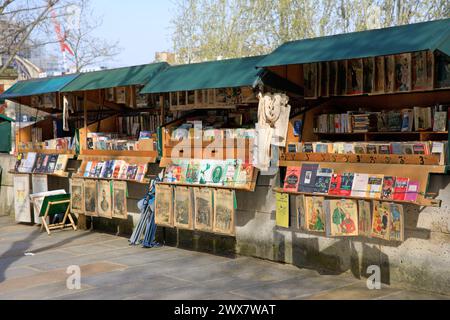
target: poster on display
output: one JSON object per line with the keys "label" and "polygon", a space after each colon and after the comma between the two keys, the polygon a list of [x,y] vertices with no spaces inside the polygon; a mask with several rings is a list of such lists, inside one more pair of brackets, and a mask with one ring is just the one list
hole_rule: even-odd
{"label": "poster on display", "polygon": [[126,220],[128,219],[127,202],[127,183],[124,181],[113,181],[113,200],[112,198],[113,208],[112,217],[115,218]]}
{"label": "poster on display", "polygon": [[85,211],[85,215],[87,216],[91,216],[95,217],[98,216],[97,209],[97,181],[95,180],[85,180],[84,183],[84,189]]}
{"label": "poster on display", "polygon": [[160,226],[173,227],[174,223],[173,214],[173,189],[171,186],[158,184],[156,185],[155,200],[155,220],[156,224]]}
{"label": "poster on display", "polygon": [[214,232],[217,233],[234,236],[235,234],[235,210],[234,205],[235,203],[234,198],[235,198],[233,190],[219,189],[214,190]]}
{"label": "poster on display", "polygon": [[97,206],[98,212],[98,216],[101,217],[105,218],[112,219],[112,204],[111,185],[110,181],[99,181],[98,184],[98,202]]}
{"label": "poster on display", "polygon": [[211,189],[205,188],[194,188],[194,196],[195,218],[195,229],[197,230],[209,232],[213,231],[213,193]]}
{"label": "poster on display", "polygon": [[85,203],[84,198],[84,180],[82,179],[73,179],[71,182],[71,212],[75,214],[84,214],[84,207]]}
{"label": "poster on display", "polygon": [[193,228],[192,213],[193,211],[191,197],[191,189],[186,187],[176,187],[175,190],[174,213],[175,222],[175,227],[182,229],[192,230]]}
{"label": "poster on display", "polygon": [[29,175],[14,175],[14,200],[15,218],[16,222],[25,223],[32,223],[31,211],[31,207],[29,195],[30,195],[30,182]]}

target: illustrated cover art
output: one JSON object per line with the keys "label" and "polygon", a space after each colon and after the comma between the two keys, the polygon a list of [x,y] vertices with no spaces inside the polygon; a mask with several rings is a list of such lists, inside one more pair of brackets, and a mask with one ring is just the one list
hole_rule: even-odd
{"label": "illustrated cover art", "polygon": [[84,180],[82,179],[72,179],[71,184],[71,212],[77,214],[84,214]]}
{"label": "illustrated cover art", "polygon": [[372,218],[371,201],[359,200],[358,203],[358,219],[359,235],[362,236],[370,237],[371,235],[372,223]]}
{"label": "illustrated cover art", "polygon": [[401,201],[405,200],[406,195],[408,187],[409,180],[408,178],[404,178],[398,177],[395,182],[393,200],[396,200]]}
{"label": "illustrated cover art", "polygon": [[155,192],[155,223],[160,226],[173,227],[174,223],[173,204],[173,188],[167,185],[157,184]]}
{"label": "illustrated cover art", "polygon": [[288,167],[287,169],[285,181],[284,186],[284,191],[291,192],[295,192],[298,190],[298,186],[300,181],[301,168],[297,167]]}
{"label": "illustrated cover art", "polygon": [[349,196],[351,195],[354,177],[354,174],[352,173],[344,173],[342,176],[341,180],[340,195],[343,196]]}
{"label": "illustrated cover art", "polygon": [[112,202],[113,204],[112,217],[124,220],[128,220],[127,201],[127,182],[123,181],[113,181],[113,195]]}
{"label": "illustrated cover art", "polygon": [[381,199],[384,200],[393,200],[395,184],[395,177],[389,176],[385,176],[383,182],[382,192]]}
{"label": "illustrated cover art", "polygon": [[328,200],[327,211],[327,235],[332,237],[341,236],[357,236],[359,231],[358,222],[358,208],[356,200]]}
{"label": "illustrated cover art", "polygon": [[314,188],[314,193],[323,194],[328,194],[332,177],[333,175],[333,169],[324,168],[320,168],[318,171]]}
{"label": "illustrated cover art", "polygon": [[341,193],[342,175],[338,174],[333,174],[331,178],[329,191],[329,195],[340,195]]}
{"label": "illustrated cover art", "polygon": [[102,180],[98,182],[98,205],[97,203],[98,216],[101,217],[105,218],[112,219],[112,202],[111,185],[110,181],[106,181]]}
{"label": "illustrated cover art", "polygon": [[233,190],[216,189],[214,192],[214,227],[213,232],[233,236],[235,233],[235,216],[234,199],[235,195]]}
{"label": "illustrated cover art", "polygon": [[174,223],[175,227],[183,229],[192,230],[193,228],[193,221],[192,217],[193,209],[193,203],[191,200],[191,189],[186,187],[176,187],[175,190],[174,213]]}
{"label": "illustrated cover art", "polygon": [[194,188],[194,199],[195,229],[197,230],[209,232],[213,231],[214,224],[213,223],[213,194],[212,189],[206,188]]}
{"label": "illustrated cover art", "polygon": [[390,207],[389,203],[385,203],[374,201],[373,217],[372,228],[372,237],[380,238],[385,240],[389,240],[390,234]]}
{"label": "illustrated cover art", "polygon": [[85,212],[86,216],[98,216],[97,209],[97,181],[93,180],[85,180],[84,183],[84,192],[85,208]]}
{"label": "illustrated cover art", "polygon": [[312,193],[314,192],[315,183],[316,181],[317,173],[319,166],[318,164],[303,164],[301,169],[301,173],[299,186],[298,190],[299,192]]}

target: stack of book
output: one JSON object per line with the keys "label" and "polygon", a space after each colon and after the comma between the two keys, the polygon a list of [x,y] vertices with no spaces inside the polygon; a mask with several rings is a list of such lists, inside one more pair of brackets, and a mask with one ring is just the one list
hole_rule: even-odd
{"label": "stack of book", "polygon": [[378,117],[377,113],[363,113],[359,114],[356,114],[352,116],[352,124],[353,132],[356,133],[364,133],[369,132],[376,131],[378,124]]}
{"label": "stack of book", "polygon": [[116,179],[121,180],[127,180],[139,182],[143,182],[147,171],[147,164],[130,164],[122,160],[110,160],[106,161],[88,161],[84,170],[83,177],[88,178]]}

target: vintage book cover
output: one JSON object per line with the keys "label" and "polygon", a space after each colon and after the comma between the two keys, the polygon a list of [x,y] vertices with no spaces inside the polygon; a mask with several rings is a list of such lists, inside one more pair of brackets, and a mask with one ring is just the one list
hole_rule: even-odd
{"label": "vintage book cover", "polygon": [[357,174],[354,174],[353,186],[352,184],[351,195],[353,197],[358,197],[363,198],[368,196],[367,194],[368,186],[369,174],[364,174],[356,173]]}
{"label": "vintage book cover", "polygon": [[418,155],[425,155],[426,153],[426,148],[424,144],[422,143],[417,143],[413,145],[413,154]]}
{"label": "vintage book cover", "polygon": [[97,181],[93,180],[85,180],[84,183],[84,190],[85,212],[86,216],[98,216],[97,203],[97,196],[98,192],[97,187]]}
{"label": "vintage book cover", "polygon": [[394,241],[403,242],[404,240],[404,213],[403,206],[404,205],[391,203],[390,206],[390,221],[389,236],[389,240]]}
{"label": "vintage book cover", "polygon": [[341,180],[340,195],[343,196],[350,196],[352,191],[353,184],[354,178],[354,173],[344,173],[342,176]]}
{"label": "vintage book cover", "polygon": [[88,161],[90,162],[87,162],[85,169],[84,175],[82,176],[86,177],[89,177],[90,175],[90,171],[92,167],[92,161]]}
{"label": "vintage book cover", "polygon": [[214,224],[213,221],[214,216],[213,213],[213,194],[212,189],[206,188],[194,188],[194,196],[195,228],[196,230],[209,232],[213,231]]}
{"label": "vintage book cover", "polygon": [[333,169],[323,168],[319,168],[316,178],[314,189],[314,193],[323,194],[328,194],[333,173]]}
{"label": "vintage book cover", "polygon": [[342,176],[339,174],[333,174],[331,178],[329,191],[329,195],[339,195],[341,194],[341,190]]}
{"label": "vintage book cover", "polygon": [[53,154],[51,155],[50,155],[46,172],[47,173],[51,174],[54,173],[58,159],[59,156],[57,154]]}
{"label": "vintage book cover", "polygon": [[290,224],[289,200],[289,195],[284,193],[276,193],[276,224],[278,227],[289,228]]}
{"label": "vintage book cover", "polygon": [[124,220],[128,220],[127,199],[127,182],[123,181],[113,181],[113,195],[112,202],[113,204],[112,217]]}
{"label": "vintage book cover", "polygon": [[435,58],[436,80],[436,88],[449,88],[450,86],[450,67],[449,69],[450,61],[450,57],[447,55],[438,51],[435,54]]}
{"label": "vintage book cover", "polygon": [[402,147],[402,143],[398,142],[394,142],[390,144],[391,149],[391,153],[395,155],[402,155],[403,153]]}
{"label": "vintage book cover", "polygon": [[111,185],[110,181],[107,181],[102,180],[98,181],[98,202],[97,206],[98,216],[101,217],[105,218],[112,219],[112,202]]}
{"label": "vintage book cover", "polygon": [[411,132],[413,131],[414,121],[414,110],[412,109],[403,109],[402,111],[401,109],[402,117],[402,124],[401,131],[404,132]]}
{"label": "vintage book cover", "polygon": [[395,182],[393,200],[396,200],[401,201],[405,200],[406,193],[408,189],[409,179],[407,178],[397,177]]}
{"label": "vintage book cover", "polygon": [[366,144],[362,143],[354,143],[354,146],[355,154],[366,154],[367,152],[366,148]]}
{"label": "vintage book cover", "polygon": [[414,153],[413,144],[402,143],[402,154],[407,155],[413,155]]}
{"label": "vintage book cover", "polygon": [[181,171],[180,177],[180,181],[178,181],[176,182],[183,183],[187,183],[187,174],[188,168],[190,164],[190,160],[179,160],[178,163],[179,166]]}
{"label": "vintage book cover", "polygon": [[84,180],[82,179],[72,179],[71,182],[71,212],[77,214],[84,214],[85,211],[84,206],[85,203],[84,198]]}
{"label": "vintage book cover", "polygon": [[333,237],[346,236],[357,236],[359,231],[358,222],[358,208],[357,201],[348,199],[346,200],[329,200],[327,208],[327,236]]}
{"label": "vintage book cover", "polygon": [[226,169],[225,176],[224,185],[229,187],[233,187],[235,184],[239,171],[238,165],[236,160],[231,160],[231,159],[226,161]]}
{"label": "vintage book cover", "polygon": [[359,235],[362,236],[369,237],[371,236],[372,222],[372,214],[371,205],[372,205],[371,201],[359,200],[358,203],[358,219]]}
{"label": "vintage book cover", "polygon": [[200,164],[199,175],[199,184],[204,185],[210,184],[212,180],[212,166],[213,168],[211,161],[207,160],[201,160]]}
{"label": "vintage book cover", "polygon": [[367,195],[369,198],[376,199],[380,199],[382,194],[383,184],[384,175],[370,175],[368,181],[367,191]]}
{"label": "vintage book cover", "polygon": [[182,229],[193,230],[193,202],[191,198],[191,189],[186,187],[175,187],[174,214],[174,224],[176,228]]}
{"label": "vintage book cover", "polygon": [[146,174],[147,164],[139,164],[138,167],[135,180],[138,182],[143,182]]}
{"label": "vintage book cover", "polygon": [[222,186],[224,183],[226,175],[227,165],[225,161],[215,161],[213,164],[212,172],[211,176],[212,180],[210,184],[218,186]]}
{"label": "vintage book cover", "polygon": [[186,175],[186,183],[193,184],[197,184],[199,180],[200,162],[196,160],[191,160],[188,167]]}
{"label": "vintage book cover", "polygon": [[177,164],[172,163],[165,169],[164,182],[173,183],[180,182],[181,180],[181,169],[179,165]]}
{"label": "vintage book cover", "polygon": [[174,225],[173,196],[173,187],[168,185],[157,184],[155,192],[155,223],[160,226],[171,227],[175,226]]}
{"label": "vintage book cover", "polygon": [[120,168],[119,175],[118,179],[125,180],[127,179],[127,173],[129,164],[124,161],[123,160]]}
{"label": "vintage book cover", "polygon": [[389,176],[385,176],[383,180],[383,185],[382,189],[381,198],[383,200],[393,200],[395,184],[395,177]]}
{"label": "vintage book cover", "polygon": [[372,228],[372,237],[378,238],[386,240],[389,240],[390,236],[390,203],[385,203],[374,201],[373,217]]}
{"label": "vintage book cover", "polygon": [[95,170],[95,176],[96,178],[100,178],[103,171],[104,165],[105,167],[105,162],[103,161],[101,161],[97,163]]}
{"label": "vintage book cover", "polygon": [[36,162],[37,157],[37,153],[31,152],[30,152],[26,155],[26,159],[22,160],[22,170],[19,172],[28,173],[32,173]]}
{"label": "vintage book cover", "polygon": [[216,233],[228,235],[233,236],[235,235],[235,190],[216,189],[214,192],[214,226],[213,231]]}
{"label": "vintage book cover", "polygon": [[69,157],[70,156],[61,154],[58,158],[55,167],[54,173],[58,175],[63,175],[65,172]]}
{"label": "vintage book cover", "polygon": [[254,172],[254,168],[251,164],[247,163],[241,163],[240,167],[239,165],[239,170],[235,185],[236,188],[246,187],[248,183],[251,183],[253,179]]}
{"label": "vintage book cover", "polygon": [[404,200],[407,201],[416,202],[419,194],[419,182],[417,181],[409,181],[408,186],[408,187]]}
{"label": "vintage book cover", "polygon": [[301,172],[301,168],[299,167],[288,167],[286,173],[286,177],[284,183],[284,191],[289,192],[297,192],[300,180]]}
{"label": "vintage book cover", "polygon": [[37,173],[47,173],[50,157],[50,155],[44,155],[41,167],[40,166],[40,171]]}
{"label": "vintage book cover", "polygon": [[367,144],[366,150],[367,152],[367,154],[377,154],[378,152],[378,150],[377,145],[371,144]]}
{"label": "vintage book cover", "polygon": [[296,212],[297,228],[300,230],[307,230],[306,212],[305,201],[305,196],[303,195],[299,195],[295,197],[296,203]]}
{"label": "vintage book cover", "polygon": [[92,161],[92,164],[90,169],[89,176],[91,178],[95,178],[96,169],[97,167],[98,161]]}
{"label": "vintage book cover", "polygon": [[299,186],[298,191],[301,192],[309,193],[313,193],[315,185],[317,173],[319,166],[318,164],[303,164],[301,169],[301,173]]}
{"label": "vintage book cover", "polygon": [[323,197],[305,197],[306,201],[307,228],[308,231],[317,232],[325,232],[325,218],[324,207],[323,209],[325,198]]}
{"label": "vintage book cover", "polygon": [[382,155],[386,155],[391,154],[391,145],[389,144],[382,144],[378,145],[378,154]]}
{"label": "vintage book cover", "polygon": [[303,153],[312,153],[314,152],[314,148],[313,143],[304,143],[303,146]]}

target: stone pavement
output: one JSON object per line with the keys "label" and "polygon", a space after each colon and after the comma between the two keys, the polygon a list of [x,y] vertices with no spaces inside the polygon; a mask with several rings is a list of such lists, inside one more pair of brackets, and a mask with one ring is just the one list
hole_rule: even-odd
{"label": "stone pavement", "polygon": [[[45,233],[40,233],[38,227],[15,224],[9,217],[0,217],[0,299],[106,299],[202,299],[225,300],[256,299],[450,299],[449,297],[385,287],[381,290],[369,291],[364,282],[346,274],[340,276],[320,274],[312,270],[299,269],[293,266],[273,263],[246,257],[223,257],[168,247],[148,250],[137,247],[129,247],[127,239],[95,232],[75,231],[54,232],[50,237]],[[73,265],[81,266],[82,286],[80,290],[70,290],[66,289],[67,267]],[[33,253],[33,256],[25,256],[25,253]]]}

